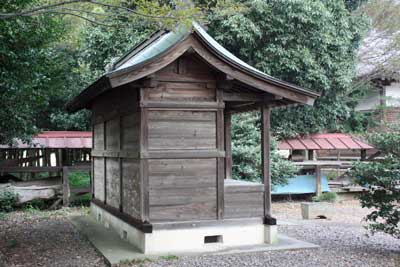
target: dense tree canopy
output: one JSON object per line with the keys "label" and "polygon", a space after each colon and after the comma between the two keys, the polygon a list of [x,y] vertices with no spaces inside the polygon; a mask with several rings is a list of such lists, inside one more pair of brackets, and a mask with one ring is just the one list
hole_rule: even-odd
{"label": "dense tree canopy", "polygon": [[[2,106],[0,110],[0,143],[10,142],[15,137],[28,137],[38,128],[39,113],[47,108],[51,97],[61,92],[65,87],[65,78],[69,75],[65,71],[69,69],[68,62],[66,63],[61,59],[60,50],[52,45],[62,38],[63,24],[57,20],[47,16],[40,17],[18,18],[10,20],[0,20],[0,100]],[[1,10],[12,11],[29,5],[36,0],[7,1],[0,3]]]}
{"label": "dense tree canopy", "polygon": [[[258,112],[251,112],[247,113],[234,115],[232,118],[232,153],[233,161],[232,176],[237,179],[247,180],[260,182],[262,176],[261,169],[261,150],[260,115]],[[293,177],[297,169],[292,163],[286,160],[282,159],[277,150],[276,144],[276,140],[273,139],[271,151],[271,160],[272,164],[271,173],[272,185],[285,184],[288,178]]]}
{"label": "dense tree canopy", "polygon": [[[232,52],[247,62],[271,75],[307,88],[321,92],[322,96],[313,107],[300,106],[274,111],[272,119],[273,133],[277,137],[320,131],[351,130],[365,123],[352,111],[355,102],[351,95],[355,63],[355,53],[366,24],[362,16],[351,14],[363,1],[352,1],[272,0],[266,1],[256,0],[204,1],[194,1],[209,8],[207,17],[209,32]],[[25,137],[37,130],[85,129],[88,125],[88,113],[66,114],[63,108],[66,101],[105,71],[105,67],[161,25],[157,21],[127,16],[108,16],[114,9],[103,6],[83,6],[84,14],[89,20],[101,18],[100,23],[91,23],[87,20],[78,21],[48,14],[0,20],[1,42],[0,58],[3,78],[0,95],[5,106],[0,115],[0,143],[9,141],[14,137]],[[234,177],[253,180],[260,176],[260,154],[258,124],[259,116],[255,113],[234,116],[233,139]],[[20,2],[8,1],[2,4],[1,13],[9,13],[29,9],[33,4],[44,3],[39,0],[25,0]],[[273,152],[274,167],[273,172],[274,180],[292,175],[294,168],[279,160],[279,156]],[[162,1],[153,5],[132,1],[110,1],[128,8],[139,8],[141,12],[151,12],[169,1]],[[233,13],[223,6],[240,6]],[[112,23],[113,27],[103,26]],[[102,12],[108,15],[101,17]]]}
{"label": "dense tree canopy", "polygon": [[319,91],[323,95],[317,101],[314,107],[299,106],[282,110],[274,110],[272,124],[276,136],[285,136],[325,130],[332,131],[344,130],[348,125],[347,121],[352,115],[354,102],[349,97],[354,76],[356,53],[361,36],[366,26],[365,20],[361,17],[352,15],[346,7],[343,1],[328,1],[298,0],[270,1],[252,0],[243,2],[248,8],[243,12],[232,16],[211,15],[209,29],[214,37],[235,54],[240,56],[245,61],[271,75],[315,91]]}
{"label": "dense tree canopy", "polygon": [[[313,90],[319,91],[323,94],[314,107],[295,107],[288,109],[274,111],[272,122],[275,135],[279,137],[301,133],[325,130],[344,130],[349,125],[360,125],[357,117],[353,114],[352,107],[355,102],[349,96],[354,75],[354,59],[359,40],[365,24],[361,17],[349,13],[364,1],[299,1],[263,1],[259,0],[235,1],[214,1],[207,3],[212,11],[208,16],[209,30],[213,36],[230,50],[249,63],[271,75]],[[16,114],[12,128],[6,125],[1,126],[2,142],[9,141],[12,135],[20,137],[32,133],[36,128],[45,129],[85,129],[86,114],[70,115],[65,114],[62,108],[67,98],[74,94],[96,78],[113,59],[121,55],[130,47],[142,39],[160,25],[141,19],[121,18],[120,27],[109,27],[83,22],[68,25],[65,18],[46,15],[14,18],[0,21],[3,40],[1,53],[3,62],[9,64],[2,64],[4,79],[2,83],[2,97],[7,108],[2,110],[5,117],[9,114]],[[10,1],[2,3],[1,13],[10,13],[20,10],[24,10],[42,1],[36,0],[24,0],[17,3]],[[222,2],[237,4],[243,7],[233,14],[220,9],[211,9]],[[22,103],[29,103],[29,107],[14,110],[16,99]],[[96,13],[101,13],[108,8],[95,6],[92,11]],[[72,43],[68,38],[73,30],[77,36]],[[133,2],[127,0],[128,7],[134,8]],[[204,6],[204,1],[195,1]],[[18,88],[19,94],[11,87]],[[38,110],[43,116],[37,117]],[[145,6],[149,9],[157,7]]]}

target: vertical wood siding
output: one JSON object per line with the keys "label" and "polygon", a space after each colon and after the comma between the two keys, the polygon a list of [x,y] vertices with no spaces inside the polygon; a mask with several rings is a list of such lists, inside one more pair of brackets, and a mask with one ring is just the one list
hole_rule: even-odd
{"label": "vertical wood siding", "polygon": [[99,158],[95,157],[97,158],[93,158],[93,162],[95,171],[94,184],[94,195],[98,200],[103,201],[105,200],[104,183],[104,162],[103,158]]}
{"label": "vertical wood siding", "polygon": [[107,204],[113,207],[118,209],[120,204],[120,169],[119,162],[118,158],[107,158],[106,160],[107,162],[106,177],[106,194]]}
{"label": "vertical wood siding", "polygon": [[140,201],[140,193],[139,159],[132,159],[130,157],[139,155],[139,122],[140,114],[138,111],[138,96],[137,89],[128,86],[110,91],[99,97],[93,104],[94,142],[93,169],[94,167],[94,197],[107,205],[117,209],[137,219],[140,219],[141,208]]}
{"label": "vertical wood siding", "polygon": [[140,188],[139,165],[139,160],[131,159],[122,159],[122,179],[123,201],[123,212],[135,218],[140,218],[141,214],[140,213],[141,209],[140,196],[141,191]]}

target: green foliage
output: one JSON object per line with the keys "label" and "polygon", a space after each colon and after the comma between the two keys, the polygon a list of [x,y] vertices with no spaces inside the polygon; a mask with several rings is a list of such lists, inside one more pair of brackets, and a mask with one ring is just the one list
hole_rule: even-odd
{"label": "green foliage", "polygon": [[337,179],[338,173],[336,170],[332,170],[325,173],[324,171],[324,173],[326,176],[328,181],[334,180],[336,177]]}
{"label": "green foliage", "polygon": [[300,134],[325,130],[332,131],[339,131],[345,128],[345,122],[352,117],[353,109],[355,102],[349,96],[353,83],[356,52],[361,36],[368,24],[363,17],[352,15],[346,8],[342,0],[327,1],[301,0],[273,0],[269,1],[249,0],[243,2],[248,8],[243,12],[228,16],[221,16],[218,12],[209,16],[210,21],[209,30],[214,37],[232,52],[250,64],[273,76],[319,92],[322,94],[313,107],[307,106],[298,106],[285,109],[273,110],[272,125],[276,137],[294,136]]}
{"label": "green foliage", "polygon": [[[57,84],[56,79],[53,79],[54,74],[54,70],[60,70],[56,63],[57,55],[52,47],[51,49],[52,44],[61,37],[63,30],[62,24],[58,21],[49,16],[40,16],[42,17],[17,18],[6,20],[0,20],[0,102],[2,106],[0,110],[0,143],[10,143],[15,136],[27,139],[32,133],[37,131],[36,122],[39,112],[48,106],[49,93],[56,93],[57,89]],[[3,1],[0,7],[2,11],[14,11],[21,8],[27,8],[39,1],[33,0],[24,0],[22,1]],[[59,82],[63,77],[58,77]]]}
{"label": "green foliage", "polygon": [[5,212],[10,212],[15,210],[17,206],[18,197],[15,193],[7,189],[0,192],[0,213]]}
{"label": "green foliage", "polygon": [[71,206],[82,207],[86,207],[90,206],[90,202],[92,198],[90,193],[89,193],[82,195],[77,198],[76,198],[71,202]]}
{"label": "green foliage", "polygon": [[47,202],[41,199],[35,199],[33,200],[23,204],[21,208],[23,211],[32,214],[39,214],[41,210],[43,210],[47,208],[48,207]]}
{"label": "green foliage", "polygon": [[157,29],[148,25],[138,20],[130,22],[132,27],[124,28],[107,28],[103,26],[87,26],[82,32],[80,52],[80,61],[82,65],[87,65],[91,73],[89,80],[93,80],[97,78],[105,71],[105,67],[120,57],[136,44],[142,41]]}
{"label": "green foliage", "polygon": [[369,187],[369,191],[359,197],[362,207],[375,209],[364,218],[369,222],[368,228],[372,233],[379,232],[387,233],[396,238],[400,238],[400,229],[399,225],[400,219],[400,131],[398,127],[391,131],[380,133],[369,134],[368,138],[371,144],[384,153],[385,157],[382,159],[367,163],[361,162],[354,166],[351,174],[358,183],[362,186]]}
{"label": "green foliage", "polygon": [[[110,1],[114,4],[134,9],[146,15],[156,14],[161,16],[172,14],[175,18],[168,22],[166,18],[162,24],[155,18],[129,15],[124,11],[92,4],[76,6],[101,15],[85,13],[90,18],[106,23],[112,22],[115,27],[106,27],[66,17],[46,15],[5,19],[0,21],[0,81],[0,99],[3,107],[0,112],[0,143],[10,142],[14,137],[27,138],[33,133],[42,130],[84,130],[88,128],[89,116],[88,111],[68,115],[63,108],[65,103],[104,72],[104,67],[126,52],[131,47],[157,28],[194,18],[203,19],[200,9],[208,11],[209,29],[212,35],[234,53],[256,67],[274,76],[305,87],[321,91],[322,95],[314,107],[295,107],[285,110],[273,111],[272,124],[276,137],[288,136],[325,129],[332,130],[362,130],[368,122],[364,117],[354,115],[352,108],[355,102],[348,94],[354,73],[354,53],[366,22],[358,15],[351,15],[349,11],[358,7],[364,1],[336,0],[332,1],[292,0],[277,1],[245,0],[203,1],[197,0],[198,7],[171,11],[172,1]],[[39,0],[6,1],[0,5],[3,13],[25,10],[44,3]]]}
{"label": "green foliage", "polygon": [[69,180],[71,188],[88,187],[90,186],[90,175],[86,172],[71,172],[69,176]]}
{"label": "green foliage", "polygon": [[[233,178],[238,179],[261,182],[261,148],[260,144],[261,140],[260,127],[260,120],[259,113],[253,112],[255,113],[245,113],[232,116],[232,138]],[[281,158],[277,151],[276,142],[273,140],[271,151],[271,177],[273,185],[283,184],[287,183],[287,179],[293,177],[297,169],[292,163]]]}
{"label": "green foliage", "polygon": [[[86,172],[72,172],[69,177],[70,187],[73,188],[77,188],[90,187],[90,175]],[[71,204],[73,206],[89,206],[91,199],[91,195],[92,194],[88,193],[77,197],[75,197]]]}
{"label": "green foliage", "polygon": [[165,255],[167,256],[162,256],[159,258],[166,260],[175,260],[179,259],[179,257],[175,255]]}
{"label": "green foliage", "polygon": [[5,220],[7,217],[7,213],[3,212],[0,212],[0,221],[3,220]]}
{"label": "green foliage", "polygon": [[322,193],[320,196],[316,196],[312,197],[312,200],[315,202],[335,202],[337,199],[337,194],[334,192],[324,192],[326,193]]}
{"label": "green foliage", "polygon": [[6,242],[6,247],[9,249],[16,248],[18,245],[18,241],[14,239],[11,239]]}

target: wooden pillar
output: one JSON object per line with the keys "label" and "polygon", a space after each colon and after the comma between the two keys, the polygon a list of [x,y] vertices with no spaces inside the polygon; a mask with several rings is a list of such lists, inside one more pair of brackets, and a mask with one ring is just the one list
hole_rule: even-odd
{"label": "wooden pillar", "polygon": [[[120,200],[119,211],[122,212],[124,211],[124,206],[123,183],[123,158],[121,157],[119,157],[119,176],[120,184],[119,182],[120,196]],[[121,116],[119,116],[119,134],[118,143],[119,151],[121,151],[124,149],[123,142],[123,125],[124,127],[123,121],[123,117]]]}
{"label": "wooden pillar", "polygon": [[[148,121],[148,108],[144,107],[141,107],[140,112],[140,158],[141,156],[140,163],[140,174],[141,192],[140,196],[141,208],[141,217],[143,222],[148,222],[150,217],[150,213],[149,184],[149,175],[148,171],[149,165],[149,160],[142,157],[148,153],[148,129],[147,125]],[[141,103],[145,101],[145,92],[146,88],[142,88],[140,91],[140,101]]]}
{"label": "wooden pillar", "polygon": [[64,171],[62,171],[63,189],[63,205],[64,207],[68,207],[70,203],[70,194],[69,177],[69,168],[64,166],[62,169]]}
{"label": "wooden pillar", "polygon": [[322,188],[321,179],[322,175],[321,166],[319,166],[317,165],[315,169],[316,175],[315,173],[316,177],[316,196],[320,196],[322,193]]}
{"label": "wooden pillar", "polygon": [[229,113],[225,112],[224,116],[224,120],[225,144],[225,179],[231,179],[232,177],[232,150],[231,131],[232,127],[231,122],[232,117],[231,113]]}
{"label": "wooden pillar", "polygon": [[276,225],[276,219],[272,217],[272,213],[271,208],[272,204],[271,193],[271,180],[270,157],[270,144],[271,140],[270,133],[270,114],[271,108],[267,104],[263,103],[261,106],[261,140],[262,162],[262,179],[264,186],[264,224],[271,225]]}
{"label": "wooden pillar", "polygon": [[[94,159],[95,158],[91,157],[91,161],[90,162],[91,166],[90,181],[91,195],[93,200],[95,197],[95,191],[94,182],[95,176],[94,163]],[[92,142],[91,146],[93,150],[95,149],[94,144],[94,137],[95,139],[94,131],[94,127],[93,123],[91,127],[92,133]]]}
{"label": "wooden pillar", "polygon": [[[216,159],[217,161],[217,179],[216,183],[217,193],[217,219],[224,219],[224,189],[225,167],[225,158],[220,156]],[[218,151],[222,151],[225,149],[225,145],[224,138],[225,140],[224,131],[224,109],[217,109],[216,120],[217,147]],[[223,91],[220,87],[216,89],[217,98],[217,102],[223,103]]]}

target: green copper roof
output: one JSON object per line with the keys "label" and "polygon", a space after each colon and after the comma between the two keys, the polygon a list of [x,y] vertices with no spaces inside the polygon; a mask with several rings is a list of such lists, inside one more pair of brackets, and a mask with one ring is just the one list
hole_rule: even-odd
{"label": "green copper roof", "polygon": [[143,63],[161,54],[166,51],[174,45],[178,43],[190,34],[191,31],[186,27],[182,26],[175,29],[177,30],[166,32],[161,35],[155,40],[146,46],[142,49],[133,54],[129,55],[131,57],[122,64],[110,72],[110,73],[114,72]]}
{"label": "green copper roof", "polygon": [[222,60],[227,64],[253,77],[255,77],[270,84],[296,92],[313,99],[317,98],[319,94],[302,88],[278,79],[268,75],[244,62],[228,51],[215,40],[197,23],[193,22],[191,26],[179,26],[173,31],[158,31],[147,39],[132,49],[125,55],[118,60],[113,66],[112,70],[101,77],[97,81],[81,92],[82,93],[67,104],[68,111],[76,111],[86,106],[93,98],[107,90],[112,88],[110,81],[113,77],[141,68],[156,58],[165,54],[175,45],[183,41],[191,34],[195,35],[207,48],[211,52]]}
{"label": "green copper roof", "polygon": [[197,22],[193,22],[192,27],[184,26],[179,26],[173,31],[165,32],[159,31],[159,34],[155,34],[153,38],[151,37],[146,41],[140,44],[120,59],[115,68],[107,74],[112,74],[127,69],[133,69],[160,55],[187,37],[193,31],[217,54],[237,67],[251,74],[269,82],[280,86],[289,87],[292,89],[313,97],[318,97],[319,95],[313,92],[275,78],[251,66],[235,56],[222,46],[213,38],[208,34],[204,28],[200,26]]}

